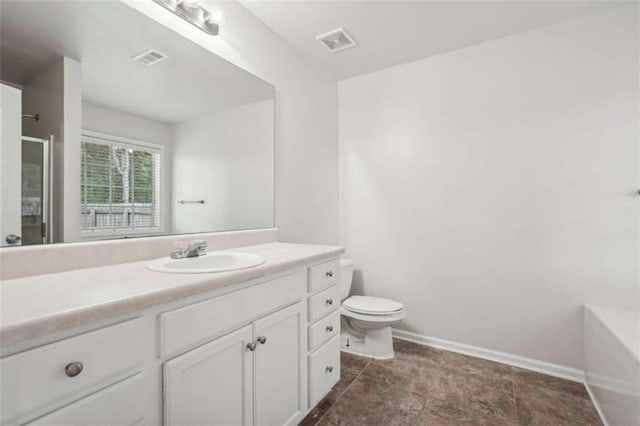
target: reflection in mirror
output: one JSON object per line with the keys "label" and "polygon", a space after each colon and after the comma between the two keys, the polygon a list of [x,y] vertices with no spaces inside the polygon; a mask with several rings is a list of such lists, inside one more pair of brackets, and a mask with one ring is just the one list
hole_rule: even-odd
{"label": "reflection in mirror", "polygon": [[2,109],[2,133],[0,141],[0,245],[9,246],[186,233],[273,227],[274,125],[274,87],[226,61],[117,0],[94,2],[20,0],[3,0],[0,27],[0,74]]}

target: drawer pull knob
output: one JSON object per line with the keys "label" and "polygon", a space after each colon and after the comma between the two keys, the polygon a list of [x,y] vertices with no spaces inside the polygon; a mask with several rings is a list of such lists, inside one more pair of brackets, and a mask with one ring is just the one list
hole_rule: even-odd
{"label": "drawer pull knob", "polygon": [[252,342],[248,343],[247,343],[246,347],[251,351],[254,351],[256,348],[256,344]]}
{"label": "drawer pull knob", "polygon": [[326,368],[326,372],[331,373],[333,371],[333,367],[331,366],[327,366]]}
{"label": "drawer pull knob", "polygon": [[327,277],[331,278],[333,275],[333,271],[327,271],[326,273],[326,277]]}
{"label": "drawer pull knob", "polygon": [[331,299],[327,299],[326,302],[327,305],[332,305],[333,303],[333,299],[329,298]]}
{"label": "drawer pull knob", "polygon": [[67,377],[73,377],[77,376],[82,372],[83,368],[83,364],[80,362],[72,362],[68,364],[67,364],[65,368],[65,373]]}
{"label": "drawer pull knob", "polygon": [[257,339],[257,341],[261,344],[265,344],[267,340],[266,336],[259,336]]}
{"label": "drawer pull knob", "polygon": [[330,325],[326,327],[326,331],[328,332],[332,332],[333,331],[333,327],[334,326]]}

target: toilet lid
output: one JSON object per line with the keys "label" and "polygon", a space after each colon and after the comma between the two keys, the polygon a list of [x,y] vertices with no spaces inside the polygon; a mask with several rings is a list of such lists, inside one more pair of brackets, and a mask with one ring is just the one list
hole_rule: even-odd
{"label": "toilet lid", "polygon": [[392,300],[382,298],[366,296],[351,296],[343,302],[343,307],[351,312],[372,315],[383,315],[395,313],[403,309],[403,305],[399,302]]}

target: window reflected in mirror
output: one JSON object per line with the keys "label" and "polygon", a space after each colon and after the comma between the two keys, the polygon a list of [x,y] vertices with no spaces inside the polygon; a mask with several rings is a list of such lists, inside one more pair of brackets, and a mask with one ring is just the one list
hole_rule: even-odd
{"label": "window reflected in mirror", "polygon": [[[274,226],[274,88],[266,82],[228,62],[118,0],[94,2],[63,1],[3,0],[0,18],[0,82],[2,90],[2,136],[0,146],[1,184],[0,247],[176,234],[267,228]],[[140,60],[152,54],[160,60]]]}
{"label": "window reflected in mirror", "polygon": [[152,143],[138,144],[134,141],[125,142],[104,134],[103,138],[89,136],[84,132],[81,143],[82,157],[81,163],[82,233],[89,233],[93,231],[121,235],[131,232],[140,232],[149,233],[162,231],[163,220],[160,207],[162,202],[161,192],[164,188],[162,181],[162,170],[161,166],[163,147]]}

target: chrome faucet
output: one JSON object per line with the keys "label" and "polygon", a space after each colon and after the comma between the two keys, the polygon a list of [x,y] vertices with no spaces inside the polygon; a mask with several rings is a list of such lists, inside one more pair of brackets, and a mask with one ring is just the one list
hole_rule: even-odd
{"label": "chrome faucet", "polygon": [[179,247],[172,250],[171,254],[171,258],[176,259],[195,257],[206,255],[207,251],[207,242],[203,240],[195,240],[190,244],[183,244]]}

